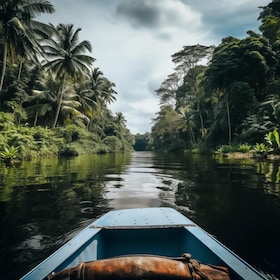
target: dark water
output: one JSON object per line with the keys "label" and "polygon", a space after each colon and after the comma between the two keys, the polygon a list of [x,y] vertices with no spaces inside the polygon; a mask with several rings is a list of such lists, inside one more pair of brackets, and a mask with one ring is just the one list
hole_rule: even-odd
{"label": "dark water", "polygon": [[39,161],[24,162],[16,166],[6,167],[0,164],[0,219],[1,223],[0,238],[0,279],[17,279],[96,218],[110,209],[161,206],[173,207],[193,220],[258,269],[273,276],[271,280],[280,277],[280,163],[262,162],[243,160],[215,159],[208,156],[155,154],[150,152],[138,152],[130,154],[104,155],[91,155],[68,159],[43,159]]}

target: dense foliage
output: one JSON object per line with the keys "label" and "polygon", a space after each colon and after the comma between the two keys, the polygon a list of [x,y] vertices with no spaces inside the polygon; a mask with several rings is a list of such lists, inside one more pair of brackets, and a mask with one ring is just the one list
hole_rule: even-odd
{"label": "dense foliage", "polygon": [[107,106],[116,99],[115,84],[108,80],[100,69],[94,67],[95,58],[90,55],[92,48],[89,41],[79,41],[80,28],[75,29],[73,25],[60,23],[56,26],[37,21],[36,16],[45,13],[52,13],[56,11],[50,1],[34,0],[7,0],[0,2],[0,122],[1,129],[0,140],[0,148],[1,156],[6,158],[13,157],[17,154],[23,157],[62,153],[78,154],[77,149],[83,148],[88,152],[111,152],[131,149],[134,142],[133,136],[126,127],[126,121],[122,113],[116,113],[114,116]]}
{"label": "dense foliage", "polygon": [[168,76],[156,92],[160,99],[161,108],[153,122],[150,141],[155,149],[166,150],[198,149],[207,150],[224,145],[237,145],[244,143],[251,145],[264,142],[267,135],[274,130],[279,131],[280,119],[280,53],[279,49],[280,39],[280,14],[279,10],[280,0],[274,0],[265,7],[260,7],[260,34],[248,30],[246,38],[240,39],[229,36],[223,39],[218,46],[203,46],[199,45],[185,46],[179,51],[172,55],[172,60],[175,64],[175,72]]}

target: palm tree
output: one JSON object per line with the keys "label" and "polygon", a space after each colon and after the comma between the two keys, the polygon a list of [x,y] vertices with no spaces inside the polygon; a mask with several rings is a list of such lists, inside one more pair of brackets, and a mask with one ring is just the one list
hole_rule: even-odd
{"label": "palm tree", "polygon": [[74,87],[68,86],[70,87],[65,88],[63,93],[64,97],[62,101],[61,108],[61,112],[63,116],[64,114],[64,123],[71,124],[75,124],[81,127],[85,127],[86,124],[87,126],[90,120],[83,112],[82,104],[78,101],[79,97],[77,93],[75,91]]}
{"label": "palm tree", "polygon": [[[53,73],[43,73],[39,78],[38,82],[34,86],[31,94],[27,100],[27,104],[26,109],[30,117],[34,116],[34,120],[33,124],[34,128],[38,123],[39,117],[43,118],[41,124],[50,126],[50,120],[52,123],[52,119],[50,117],[50,113],[57,109],[56,108],[58,102],[57,101],[60,91],[60,83],[56,79]],[[47,119],[47,123],[45,122]]]}
{"label": "palm tree", "polygon": [[45,0],[6,0],[0,2],[0,27],[2,34],[3,54],[1,75],[0,80],[0,92],[2,91],[6,69],[8,57],[9,57],[12,63],[16,58],[19,53],[19,49],[23,50],[20,54],[21,58],[23,55],[29,55],[31,51],[34,55],[34,51],[38,48],[38,46],[35,39],[31,36],[32,32],[32,28],[37,24],[34,20],[35,16],[39,15],[42,13],[52,13],[55,11],[53,5],[49,1]]}
{"label": "palm tree", "polygon": [[75,81],[84,76],[89,74],[90,67],[95,60],[93,57],[83,54],[87,51],[91,52],[92,48],[90,42],[85,40],[79,43],[78,33],[82,30],[79,27],[75,32],[73,29],[73,24],[60,24],[56,27],[51,25],[53,32],[52,36],[43,47],[45,54],[50,60],[45,63],[44,66],[47,70],[50,70],[55,73],[57,78],[62,80],[61,81],[60,97],[53,124],[53,128],[56,126],[61,108],[64,93],[63,95],[65,85],[68,80]]}
{"label": "palm tree", "polygon": [[90,86],[89,87],[90,81],[89,79],[85,79],[84,81],[80,81],[74,84],[73,87],[75,92],[77,96],[77,100],[80,102],[82,110],[84,114],[89,120],[87,127],[89,129],[91,123],[94,115],[97,104],[94,98],[94,93]]}
{"label": "palm tree", "polygon": [[122,112],[116,112],[114,117],[115,121],[114,120],[117,129],[116,134],[117,135],[118,135],[120,139],[121,139],[126,136],[125,134],[126,126],[126,122],[127,122],[125,118],[125,117]]}
{"label": "palm tree", "polygon": [[101,95],[100,97],[102,98],[106,105],[111,103],[116,100],[116,97],[114,95],[118,93],[113,89],[115,86],[115,84],[111,82],[106,78],[103,79],[102,89],[100,93],[101,93]]}
{"label": "palm tree", "polygon": [[101,100],[102,99],[105,104],[109,104],[116,100],[116,99],[114,95],[118,93],[113,89],[115,86],[115,84],[111,82],[105,77],[104,78],[103,72],[98,69],[100,68],[96,68],[92,71],[91,76],[90,85],[95,97],[96,101],[97,102]]}
{"label": "palm tree", "polygon": [[115,117],[117,126],[118,126],[119,131],[120,131],[124,128],[126,127],[126,122],[127,122],[125,118],[125,117],[122,112],[117,112]]}
{"label": "palm tree", "polygon": [[196,143],[197,144],[194,132],[194,129],[196,126],[194,119],[193,120],[194,115],[194,111],[189,104],[184,107],[179,109],[179,114],[180,118],[178,121],[178,128],[182,130],[182,132],[189,132],[190,142],[193,147]]}
{"label": "palm tree", "polygon": [[102,87],[103,81],[104,76],[102,71],[98,68],[94,68],[91,74],[89,82],[89,86],[93,91],[97,95],[99,95],[101,87]]}
{"label": "palm tree", "polygon": [[[84,107],[88,112],[86,115],[90,117],[89,128],[92,127],[94,118],[98,119],[98,118],[102,119],[102,127],[104,124],[104,116],[107,109],[107,104],[111,103],[116,99],[114,95],[118,93],[112,88],[115,87],[115,84],[111,82],[105,77],[104,78],[103,72],[98,68],[94,68],[90,75],[90,79],[86,80],[82,85],[81,83],[79,89],[80,95],[80,100]],[[83,91],[83,97],[82,93]]]}

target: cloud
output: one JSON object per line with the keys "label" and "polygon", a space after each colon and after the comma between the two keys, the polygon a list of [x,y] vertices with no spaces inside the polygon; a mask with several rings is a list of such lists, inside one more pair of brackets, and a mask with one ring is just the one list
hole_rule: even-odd
{"label": "cloud", "polygon": [[185,4],[189,5],[192,9],[200,11],[203,17],[201,18],[203,26],[210,28],[213,37],[222,38],[228,36],[234,36],[238,37],[242,36],[246,36],[246,31],[252,29],[257,31],[257,26],[259,25],[257,19],[259,15],[260,11],[259,6],[267,5],[271,1],[267,0],[256,0],[252,2],[251,0],[211,0],[211,5],[206,5],[204,0],[196,0],[195,2],[191,0],[182,0]]}
{"label": "cloud", "polygon": [[136,0],[122,0],[119,4],[116,9],[116,15],[127,20],[130,25],[134,28],[145,28],[162,31],[165,30],[181,29],[188,25],[190,29],[195,29],[201,26],[201,14],[192,10],[189,6],[185,5],[179,0],[160,0],[162,1],[144,0],[140,1]]}
{"label": "cloud", "polygon": [[141,99],[141,100],[137,102],[132,102],[131,105],[132,109],[133,109],[141,113],[142,114],[151,115],[149,114],[154,114],[155,110],[155,109],[159,109],[158,102],[158,101],[155,97],[154,99],[150,98]]}
{"label": "cloud", "polygon": [[130,20],[133,27],[142,27],[140,26],[149,27],[157,27],[159,24],[159,14],[157,10],[157,7],[150,2],[145,0],[143,1],[123,1],[118,5],[116,10],[116,14],[119,15],[123,16],[129,20]]}

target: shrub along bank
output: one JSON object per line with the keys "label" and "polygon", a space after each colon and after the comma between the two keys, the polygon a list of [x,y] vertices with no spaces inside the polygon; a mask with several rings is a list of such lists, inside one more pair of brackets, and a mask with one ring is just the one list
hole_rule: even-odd
{"label": "shrub along bank", "polygon": [[133,137],[127,138],[114,135],[105,135],[102,137],[93,132],[89,132],[86,128],[82,128],[75,125],[71,125],[63,127],[58,127],[54,129],[44,128],[39,126],[33,127],[18,126],[13,123],[9,115],[10,114],[5,114],[5,121],[2,114],[2,122],[0,122],[0,155],[2,159],[7,162],[13,160],[30,159],[38,157],[65,156],[75,156],[88,153],[96,154],[131,151],[133,143]]}

